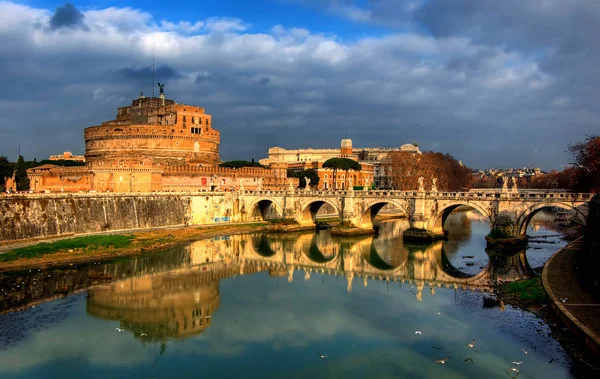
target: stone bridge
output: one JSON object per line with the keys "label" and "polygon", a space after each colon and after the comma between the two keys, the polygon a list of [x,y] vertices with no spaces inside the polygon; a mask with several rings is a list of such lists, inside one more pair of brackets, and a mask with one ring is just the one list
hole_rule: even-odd
{"label": "stone bridge", "polygon": [[540,191],[473,191],[467,192],[405,191],[244,191],[236,193],[239,199],[241,220],[245,221],[280,218],[292,218],[302,225],[311,225],[315,223],[318,210],[327,203],[343,221],[360,228],[371,228],[378,213],[384,206],[389,205],[405,215],[409,220],[412,228],[425,230],[433,236],[442,236],[444,223],[451,212],[458,207],[465,206],[476,210],[487,219],[491,228],[501,230],[508,236],[517,237],[524,236],[529,222],[538,211],[545,208],[556,207],[570,212],[572,219],[584,225],[587,214],[588,203],[593,195],[584,193],[575,193]]}
{"label": "stone bridge", "polygon": [[525,235],[528,223],[537,212],[544,208],[555,207],[570,211],[571,217],[584,224],[591,195],[561,192],[489,190],[462,192],[412,191],[308,191],[291,189],[286,191],[250,191],[214,192],[202,191],[190,192],[22,194],[0,195],[0,208],[2,212],[0,219],[0,241],[11,241],[60,236],[159,227],[170,227],[277,219],[293,219],[302,225],[313,225],[320,209],[327,203],[329,212],[333,212],[341,221],[359,228],[372,228],[374,220],[383,207],[388,206],[405,215],[414,229],[419,229],[434,237],[443,236],[443,226],[449,214],[458,207],[465,206],[476,210],[487,219],[492,230],[497,229],[502,231],[504,235],[518,238]]}

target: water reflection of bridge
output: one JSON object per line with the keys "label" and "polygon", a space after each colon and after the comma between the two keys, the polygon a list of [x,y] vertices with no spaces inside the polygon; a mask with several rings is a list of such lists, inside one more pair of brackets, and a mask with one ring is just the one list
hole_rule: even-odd
{"label": "water reflection of bridge", "polygon": [[347,280],[347,290],[351,292],[354,281],[361,281],[365,287],[370,280],[406,283],[415,286],[415,298],[421,302],[424,289],[433,295],[437,287],[483,291],[491,291],[496,282],[523,278],[530,273],[524,251],[509,256],[503,255],[490,256],[489,264],[477,274],[470,276],[454,268],[445,257],[442,241],[426,245],[409,245],[394,249],[394,239],[402,237],[380,238],[370,237],[334,239],[327,233],[305,234],[268,236],[263,234],[241,235],[199,241],[183,248],[152,257],[144,257],[116,264],[109,264],[97,269],[114,278],[121,278],[106,286],[90,289],[87,307],[89,314],[100,318],[120,321],[121,328],[131,331],[142,340],[163,340],[171,338],[184,338],[201,333],[210,325],[212,315],[219,307],[220,299],[218,282],[223,278],[266,271],[271,275],[284,276],[291,282],[296,272],[304,272],[304,280],[310,280],[313,274],[344,276]]}

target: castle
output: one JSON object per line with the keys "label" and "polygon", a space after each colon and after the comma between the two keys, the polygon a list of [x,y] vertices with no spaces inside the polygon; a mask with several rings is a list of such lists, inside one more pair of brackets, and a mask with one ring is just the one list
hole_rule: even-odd
{"label": "castle", "polygon": [[291,184],[287,178],[286,165],[275,163],[266,168],[249,167],[236,169],[219,167],[220,132],[212,127],[211,115],[205,113],[204,108],[177,103],[165,98],[161,88],[160,97],[146,97],[142,94],[129,105],[118,109],[116,119],[103,122],[99,125],[86,128],[84,134],[86,148],[85,157],[86,166],[64,167],[52,165],[45,165],[27,170],[33,192],[74,192],[85,191],[108,192],[136,192],[259,189],[287,189],[289,185],[298,186],[298,179],[290,178]]}

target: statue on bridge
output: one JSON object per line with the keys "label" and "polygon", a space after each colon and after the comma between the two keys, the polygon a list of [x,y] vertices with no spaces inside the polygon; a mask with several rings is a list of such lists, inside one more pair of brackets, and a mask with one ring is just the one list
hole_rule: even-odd
{"label": "statue on bridge", "polygon": [[512,191],[513,193],[517,193],[518,192],[517,183],[517,179],[516,177],[512,177],[512,185],[513,183]]}
{"label": "statue on bridge", "polygon": [[292,179],[288,179],[288,190],[292,192],[295,191],[295,190]]}
{"label": "statue on bridge", "polygon": [[502,192],[508,192],[508,177],[504,176],[502,177],[503,183],[502,188]]}
{"label": "statue on bridge", "polygon": [[418,191],[420,192],[424,192],[424,177],[422,176],[421,175],[418,179],[418,185],[419,183]]}
{"label": "statue on bridge", "polygon": [[432,179],[432,183],[431,192],[437,192],[437,188],[436,184],[437,182],[437,178],[433,177]]}
{"label": "statue on bridge", "polygon": [[305,181],[306,180],[305,192],[306,191],[310,191],[310,185],[311,181],[310,178],[306,177]]}

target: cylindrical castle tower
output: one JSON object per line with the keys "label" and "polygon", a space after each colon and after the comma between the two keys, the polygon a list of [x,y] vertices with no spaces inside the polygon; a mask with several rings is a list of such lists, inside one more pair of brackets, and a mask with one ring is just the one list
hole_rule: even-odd
{"label": "cylindrical castle tower", "polygon": [[140,96],[138,99],[133,100],[130,106],[119,108],[116,120],[104,121],[101,125],[86,128],[84,132],[86,147],[85,159],[91,168],[111,167],[138,168],[142,166],[153,167],[163,165],[196,164],[202,166],[213,166],[219,163],[219,153],[220,133],[212,127],[211,116],[205,113],[203,108],[182,104],[177,104],[173,100]]}

